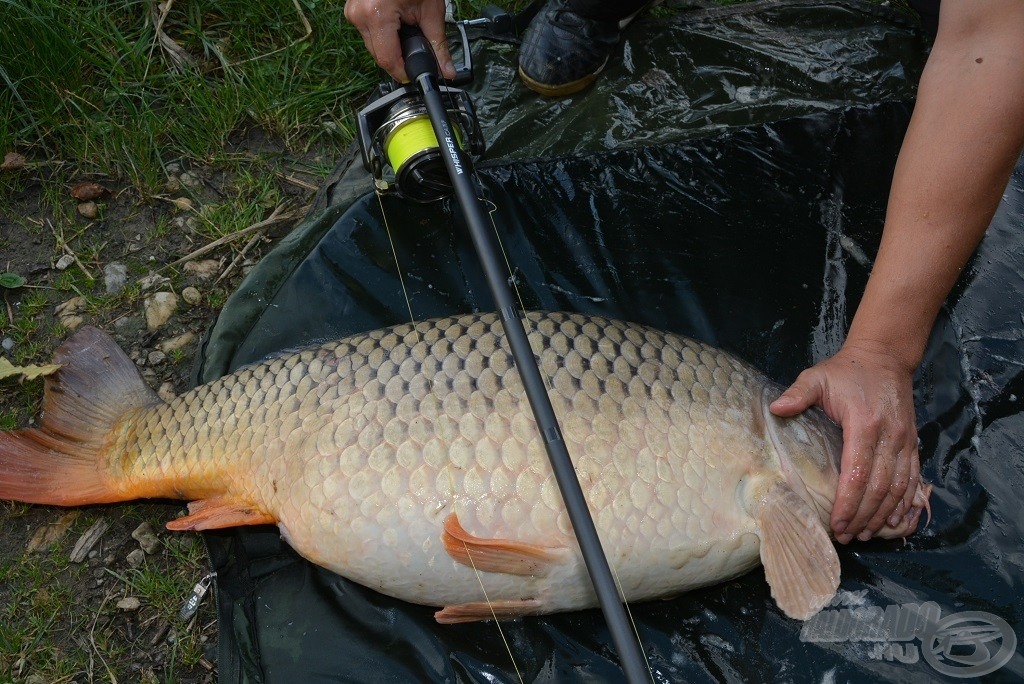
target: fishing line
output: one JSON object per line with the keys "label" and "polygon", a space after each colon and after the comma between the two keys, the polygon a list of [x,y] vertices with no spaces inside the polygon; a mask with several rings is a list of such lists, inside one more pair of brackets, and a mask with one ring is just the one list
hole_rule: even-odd
{"label": "fishing line", "polygon": [[[510,276],[511,283],[521,310],[525,310],[525,306],[515,278],[512,271],[512,267],[493,216],[497,211],[497,204],[483,197],[478,198],[490,207],[488,214],[498,244]],[[644,661],[653,680],[653,674],[646,656],[635,620],[628,602],[620,579],[614,564],[609,563],[609,568],[614,579],[615,584],[639,647],[644,655]],[[554,391],[549,374],[541,374],[549,392]],[[523,316],[525,326],[529,335],[531,323],[529,317]],[[475,167],[473,172],[478,184],[482,188],[481,179]]]}
{"label": "fishing line", "polygon": [[[483,582],[481,573],[477,568],[469,548],[465,541],[462,541],[464,548],[484,597],[486,603],[491,612],[494,623],[503,642],[517,676],[521,684],[525,683],[508,641],[505,635]],[[449,466],[446,470],[448,476],[453,497],[453,502],[452,509],[456,516],[454,497],[455,489],[454,478]]]}
{"label": "fishing line", "polygon": [[413,327],[413,331],[416,332],[416,321],[411,306],[411,301],[408,294],[399,260],[386,215],[382,199],[381,192],[377,191],[376,195],[380,206],[382,218],[384,222],[386,232],[396,266],[396,270],[410,318],[410,322]]}

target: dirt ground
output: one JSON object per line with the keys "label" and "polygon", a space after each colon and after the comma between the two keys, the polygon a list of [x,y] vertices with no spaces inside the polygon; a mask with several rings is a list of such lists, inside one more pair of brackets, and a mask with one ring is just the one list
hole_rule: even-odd
{"label": "dirt ground", "polygon": [[[15,192],[0,204],[0,271],[24,277],[25,287],[0,289],[4,301],[0,308],[0,354],[18,365],[44,364],[72,327],[90,324],[112,335],[137,364],[148,385],[165,396],[188,389],[196,351],[223,303],[250,266],[296,223],[325,173],[331,160],[288,158],[271,142],[250,135],[237,143],[237,155],[253,158],[253,173],[275,168],[275,204],[260,212],[265,218],[275,212],[294,218],[243,234],[203,253],[195,254],[215,241],[195,224],[208,219],[203,207],[224,205],[238,181],[233,170],[170,165],[164,194],[144,199],[122,183],[104,177],[67,177],[51,166],[26,166],[7,178]],[[65,509],[0,502],[0,682],[215,682],[217,626],[211,591],[194,617],[183,621],[177,613],[210,567],[199,537],[167,532],[163,525],[183,512],[181,502],[95,506],[69,513]],[[29,427],[38,419],[43,380],[0,379],[0,412],[4,429]],[[94,181],[107,190],[97,200],[98,216],[85,219],[71,190],[80,181]],[[167,321],[154,328],[144,313],[145,301],[157,292],[172,293],[178,304]],[[120,291],[107,282],[111,264],[119,264],[128,275]],[[101,531],[81,561],[71,558],[77,546],[88,545],[90,531]],[[154,530],[156,542],[149,540],[141,524]],[[53,536],[32,542],[33,537],[47,531]]]}

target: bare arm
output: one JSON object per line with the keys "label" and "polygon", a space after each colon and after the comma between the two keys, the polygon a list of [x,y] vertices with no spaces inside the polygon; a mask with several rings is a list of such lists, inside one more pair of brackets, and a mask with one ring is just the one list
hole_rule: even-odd
{"label": "bare arm", "polygon": [[844,440],[840,484],[831,521],[838,540],[845,543],[857,536],[865,540],[886,523],[893,524],[913,512],[910,505],[920,475],[912,394],[912,375],[921,360],[932,325],[946,296],[986,230],[1024,144],[1024,0],[956,0],[943,3],[938,36],[922,77],[915,110],[897,162],[880,249],[863,298],[843,347],[835,356],[805,371],[771,409],[779,415],[793,415],[817,403],[844,428]]}
{"label": "bare arm", "polygon": [[398,35],[400,24],[418,25],[434,50],[443,74],[446,78],[454,78],[456,73],[447,45],[444,26],[445,8],[444,0],[347,0],[345,7],[345,18],[360,31],[367,49],[382,68],[399,81],[407,81]]}

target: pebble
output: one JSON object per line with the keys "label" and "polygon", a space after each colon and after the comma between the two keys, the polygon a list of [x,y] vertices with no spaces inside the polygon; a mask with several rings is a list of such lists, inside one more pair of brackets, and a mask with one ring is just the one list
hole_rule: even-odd
{"label": "pebble", "polygon": [[177,162],[171,162],[166,165],[166,169],[167,173],[171,175],[180,173],[181,169],[181,164]]}
{"label": "pebble", "polygon": [[200,292],[196,287],[188,286],[182,290],[181,294],[186,303],[193,306],[200,304],[202,300],[202,296]]}
{"label": "pebble", "polygon": [[174,206],[177,210],[182,211],[192,210],[195,207],[191,199],[184,197],[180,197],[172,200],[171,201]]}
{"label": "pebble", "polygon": [[15,341],[9,337],[5,337],[0,343],[0,347],[9,352],[13,350],[15,346]]}
{"label": "pebble", "polygon": [[195,340],[195,334],[189,331],[160,343],[156,347],[165,354],[169,354],[174,351],[186,347]]}
{"label": "pebble", "polygon": [[154,366],[162,363],[166,361],[167,356],[163,351],[155,350],[150,352],[147,356],[147,362],[150,366]]}
{"label": "pebble", "polygon": [[141,549],[148,554],[152,554],[156,552],[160,546],[159,541],[154,532],[149,522],[142,522],[131,534],[132,538],[139,542]]}
{"label": "pebble", "polygon": [[132,551],[127,555],[126,559],[129,566],[133,568],[138,568],[142,566],[145,558],[145,552],[140,548]]}
{"label": "pebble", "polygon": [[139,599],[134,597],[126,597],[116,604],[119,609],[128,612],[136,611],[141,607],[141,603]]}
{"label": "pebble", "polygon": [[79,214],[86,219],[95,219],[98,215],[98,205],[92,201],[88,201],[78,204],[77,209]]}
{"label": "pebble", "polygon": [[148,331],[155,331],[162,327],[170,318],[175,313],[177,306],[177,296],[170,292],[158,292],[145,299],[143,305]]}
{"label": "pebble", "polygon": [[169,382],[164,382],[157,391],[159,398],[165,402],[169,402],[176,398],[176,394],[173,383]]}
{"label": "pebble", "polygon": [[183,269],[185,273],[193,276],[201,280],[209,280],[217,276],[221,269],[221,265],[219,261],[210,259],[195,261],[189,261],[184,264]]}
{"label": "pebble", "polygon": [[181,184],[187,187],[194,187],[199,186],[201,182],[199,178],[188,172],[183,172],[179,177]]}
{"label": "pebble", "polygon": [[104,280],[106,292],[110,294],[116,294],[122,291],[126,285],[127,277],[127,267],[123,264],[116,262],[111,262],[104,267]]}
{"label": "pebble", "polygon": [[167,178],[164,184],[164,188],[166,192],[171,193],[179,192],[182,186],[180,182],[175,176],[171,176]]}
{"label": "pebble", "polygon": [[103,580],[106,574],[106,570],[102,567],[94,570],[93,575],[94,579],[99,580]]}
{"label": "pebble", "polygon": [[61,271],[65,270],[74,263],[74,257],[70,255],[66,254],[60,257],[57,261],[55,265],[56,269]]}
{"label": "pebble", "polygon": [[150,273],[137,281],[141,289],[144,290],[154,289],[170,282],[170,278],[154,273]]}

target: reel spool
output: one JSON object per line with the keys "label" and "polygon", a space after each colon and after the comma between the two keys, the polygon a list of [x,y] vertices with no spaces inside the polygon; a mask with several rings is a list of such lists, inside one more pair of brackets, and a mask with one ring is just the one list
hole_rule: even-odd
{"label": "reel spool", "polygon": [[[442,151],[432,128],[421,93],[413,84],[401,85],[393,82],[379,86],[377,98],[358,113],[359,138],[364,167],[373,175],[375,185],[380,192],[394,191],[405,198],[419,202],[430,202],[452,195],[453,189],[442,158]],[[447,106],[447,114],[455,139],[450,144],[476,157],[484,151],[484,139],[471,101],[465,92],[453,86],[441,85],[439,91]],[[458,27],[462,37],[465,62],[452,85],[472,81],[472,67],[467,35],[461,22]]]}

